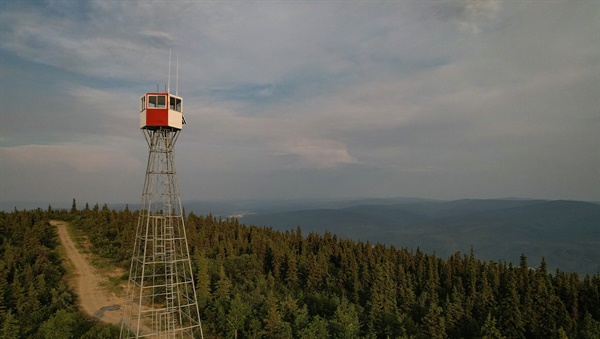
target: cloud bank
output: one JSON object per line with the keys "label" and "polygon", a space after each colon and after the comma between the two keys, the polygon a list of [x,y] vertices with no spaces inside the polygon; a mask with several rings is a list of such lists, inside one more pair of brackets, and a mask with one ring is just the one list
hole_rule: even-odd
{"label": "cloud bank", "polygon": [[[140,182],[147,149],[138,128],[138,101],[143,92],[166,88],[169,49],[179,56],[179,94],[183,96],[187,122],[176,155],[185,198],[271,198],[371,196],[414,196],[445,198],[516,196],[600,200],[600,67],[599,4],[592,2],[513,2],[491,1],[400,2],[167,2],[46,1],[40,2],[8,2],[0,5],[1,145],[2,200],[67,200],[77,196],[91,201],[117,201],[137,196],[141,187],[111,185],[115,182]],[[70,177],[87,183],[85,192],[77,188],[62,190]],[[32,180],[53,175],[58,180]]]}

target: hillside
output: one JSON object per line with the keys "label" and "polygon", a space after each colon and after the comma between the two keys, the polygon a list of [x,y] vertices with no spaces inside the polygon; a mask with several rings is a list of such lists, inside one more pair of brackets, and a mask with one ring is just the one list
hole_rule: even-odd
{"label": "hillside", "polygon": [[[472,253],[456,253],[446,259],[422,251],[344,239],[332,234],[307,234],[298,229],[283,232],[268,228],[247,226],[234,219],[225,219],[188,213],[185,223],[204,334],[208,338],[359,338],[481,338],[485,337],[530,338],[596,338],[600,336],[600,275],[582,277],[565,271],[549,272],[545,261],[535,262],[521,255],[518,265],[481,261]],[[67,221],[89,241],[88,250],[109,266],[128,268],[139,213],[128,209],[119,211],[97,206],[82,209],[0,213],[0,298],[1,333],[17,334],[9,337],[114,337],[114,327],[86,322],[76,310],[73,295],[65,289],[56,251],[56,229],[49,224],[48,219]]]}
{"label": "hillside", "polygon": [[[597,337],[600,333],[600,275],[581,277],[576,274],[562,271],[549,272],[545,261],[535,262],[521,255],[517,265],[481,261],[472,253],[466,254],[456,253],[448,258],[441,258],[422,251],[394,248],[341,238],[333,234],[308,234],[297,228],[283,232],[268,228],[247,226],[234,219],[199,216],[189,212],[185,221],[204,332],[207,337],[326,338],[468,338],[497,337],[501,334],[508,338]],[[126,266],[130,255],[138,212],[112,210],[96,206],[64,216],[73,222],[74,227],[88,233],[93,245],[92,252],[115,260],[115,264]],[[346,213],[349,222],[357,216]]]}
{"label": "hillside", "polygon": [[399,247],[417,248],[446,258],[457,251],[468,252],[472,246],[477,256],[487,260],[499,260],[517,263],[522,252],[537,263],[544,256],[551,270],[557,268],[582,274],[594,274],[600,272],[600,206],[592,203],[573,201],[516,200],[458,200],[454,201],[410,201],[405,203],[360,205],[341,208],[299,210],[277,213],[245,215],[240,221],[249,224],[270,226],[283,230],[293,228],[300,225],[303,231],[321,233],[328,231],[341,237],[387,244]]}

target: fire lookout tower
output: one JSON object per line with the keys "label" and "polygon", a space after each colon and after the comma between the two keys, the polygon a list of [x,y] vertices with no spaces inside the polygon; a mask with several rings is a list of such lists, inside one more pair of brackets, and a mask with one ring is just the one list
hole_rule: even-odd
{"label": "fire lookout tower", "polygon": [[149,147],[149,154],[131,263],[122,319],[120,338],[203,338],[195,287],[194,283],[182,208],[174,160],[174,147],[182,127],[186,122],[182,112],[183,104],[181,97],[165,92],[148,92],[140,99],[140,126]]}

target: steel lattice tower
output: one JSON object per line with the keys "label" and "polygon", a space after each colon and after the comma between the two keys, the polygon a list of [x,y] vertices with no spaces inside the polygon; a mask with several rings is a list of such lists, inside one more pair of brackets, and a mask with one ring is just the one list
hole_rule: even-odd
{"label": "steel lattice tower", "polygon": [[120,338],[203,338],[195,287],[194,283],[174,160],[174,147],[182,126],[185,122],[181,110],[181,98],[172,95],[168,93],[148,93],[142,98],[141,113],[141,127],[149,147],[149,153],[146,173],[125,301]]}

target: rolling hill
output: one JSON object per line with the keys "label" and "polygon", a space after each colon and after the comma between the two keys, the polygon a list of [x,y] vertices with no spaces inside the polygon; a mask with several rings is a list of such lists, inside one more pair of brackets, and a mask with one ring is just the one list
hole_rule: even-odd
{"label": "rolling hill", "polygon": [[284,230],[300,226],[304,233],[313,232],[321,233],[328,231],[341,237],[373,242],[434,252],[441,257],[446,257],[458,251],[467,252],[472,248],[481,259],[518,263],[521,253],[525,254],[532,266],[537,266],[544,256],[550,269],[558,268],[583,274],[592,274],[600,272],[600,205],[586,202],[572,201],[517,200],[501,200],[412,201],[383,204],[366,204],[336,208],[307,209],[272,213],[247,214],[239,219],[243,223],[271,227]]}

